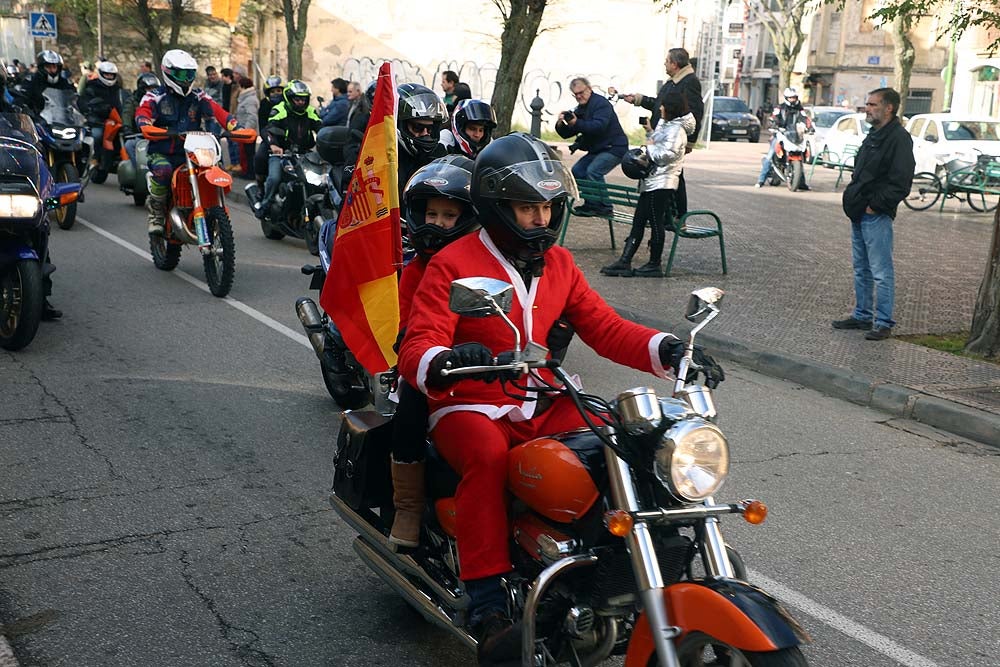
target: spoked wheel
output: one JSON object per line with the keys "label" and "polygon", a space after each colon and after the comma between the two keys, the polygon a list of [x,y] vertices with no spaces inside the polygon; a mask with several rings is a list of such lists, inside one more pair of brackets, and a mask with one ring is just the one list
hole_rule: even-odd
{"label": "spoked wheel", "polygon": [[276,228],[276,227],[266,215],[260,221],[261,229],[264,236],[270,240],[280,240],[284,238],[285,234]]}
{"label": "spoked wheel", "polygon": [[[56,166],[55,175],[55,181],[62,183],[80,183],[80,175],[75,165],[67,162],[63,162]],[[77,210],[77,203],[74,202],[55,210],[57,225],[62,229],[67,230],[71,228],[74,224]]]}
{"label": "spoked wheel", "polygon": [[[710,636],[699,632],[693,632],[685,637],[677,647],[678,661],[682,667],[807,667],[808,663],[798,647],[792,647],[770,652],[756,652],[742,651]],[[648,663],[649,667],[657,667],[657,659],[655,655]]]}
{"label": "spoked wheel", "polygon": [[204,267],[207,281],[211,292],[214,296],[223,297],[229,293],[233,283],[235,272],[235,241],[229,216],[223,208],[217,207],[206,211],[206,222],[207,231],[211,244],[208,253],[203,256]]}
{"label": "spoked wheel", "polygon": [[929,172],[921,172],[913,177],[911,188],[909,193],[903,201],[906,206],[913,210],[926,210],[934,205],[942,195],[943,190],[940,179],[934,174]]}
{"label": "spoked wheel", "polygon": [[163,234],[149,234],[150,249],[154,264],[159,269],[165,271],[172,271],[178,265],[183,246],[179,244],[169,242]]}
{"label": "spoked wheel", "polygon": [[990,195],[980,192],[967,192],[967,199],[968,203],[972,209],[978,212],[990,212],[997,208],[998,202],[998,196],[994,194]]}
{"label": "spoked wheel", "polygon": [[41,266],[37,260],[20,260],[5,271],[0,277],[0,347],[12,351],[18,350],[29,344],[35,336],[42,316],[44,301]]}

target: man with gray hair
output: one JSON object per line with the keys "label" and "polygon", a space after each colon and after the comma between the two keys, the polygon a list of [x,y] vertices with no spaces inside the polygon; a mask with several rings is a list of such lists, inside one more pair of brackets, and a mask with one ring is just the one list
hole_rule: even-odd
{"label": "man with gray hair", "polygon": [[[576,137],[570,148],[571,154],[578,149],[588,153],[572,167],[573,178],[604,182],[604,176],[617,166],[628,149],[628,140],[610,101],[602,95],[594,95],[589,81],[581,76],[570,81],[570,90],[577,102],[576,110],[561,112],[555,126],[556,132],[564,138]],[[577,215],[585,216],[608,215],[613,211],[611,205],[604,202],[586,201],[572,211]]]}
{"label": "man with gray hair", "polygon": [[[660,119],[659,109],[669,93],[676,90],[682,94],[687,101],[689,110],[694,116],[696,125],[694,132],[688,135],[687,152],[691,151],[697,140],[703,126],[704,106],[700,82],[694,72],[688,52],[682,48],[671,48],[664,63],[668,79],[655,98],[640,94],[628,94],[623,96],[624,100],[652,111],[649,126],[650,131],[656,126]],[[676,215],[680,216],[687,212],[687,202],[685,181],[683,171],[680,176],[675,198]],[[612,89],[608,92],[616,92]]]}

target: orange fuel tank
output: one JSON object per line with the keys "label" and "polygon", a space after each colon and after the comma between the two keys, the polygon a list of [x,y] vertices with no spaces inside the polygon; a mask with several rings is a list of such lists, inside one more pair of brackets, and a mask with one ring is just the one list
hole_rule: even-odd
{"label": "orange fuel tank", "polygon": [[508,489],[534,511],[554,521],[568,523],[584,515],[599,497],[598,487],[594,480],[606,475],[602,445],[589,430],[535,439],[514,447],[508,455]]}

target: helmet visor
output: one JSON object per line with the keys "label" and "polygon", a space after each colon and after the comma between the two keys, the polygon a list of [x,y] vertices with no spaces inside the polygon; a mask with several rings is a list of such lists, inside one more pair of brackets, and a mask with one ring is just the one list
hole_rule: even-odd
{"label": "helmet visor", "polygon": [[166,72],[173,80],[181,84],[190,84],[195,80],[196,74],[196,70],[192,69],[175,68],[171,68]]}
{"label": "helmet visor", "polygon": [[441,121],[448,116],[447,108],[438,96],[432,93],[421,93],[405,98],[405,103],[410,106],[414,118],[427,118]]}
{"label": "helmet visor", "polygon": [[546,158],[515,163],[482,175],[480,183],[480,196],[495,199],[530,202],[546,202],[561,197],[577,198],[577,189],[575,181],[564,165],[558,159]]}

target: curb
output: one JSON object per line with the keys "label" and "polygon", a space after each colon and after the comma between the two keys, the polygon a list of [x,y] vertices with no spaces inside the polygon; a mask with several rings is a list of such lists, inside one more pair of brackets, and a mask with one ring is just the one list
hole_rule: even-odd
{"label": "curb", "polygon": [[19,664],[6,638],[2,635],[0,635],[0,667],[19,667]]}
{"label": "curb", "polygon": [[[989,446],[1000,448],[1000,416],[927,394],[915,389],[891,383],[845,369],[789,354],[781,354],[745,341],[718,334],[703,333],[698,337],[711,348],[713,355],[738,363],[763,374],[791,381],[828,395],[885,412],[895,416],[919,422]],[[649,314],[616,306],[616,310],[624,317],[660,330],[678,332],[683,329]]]}

